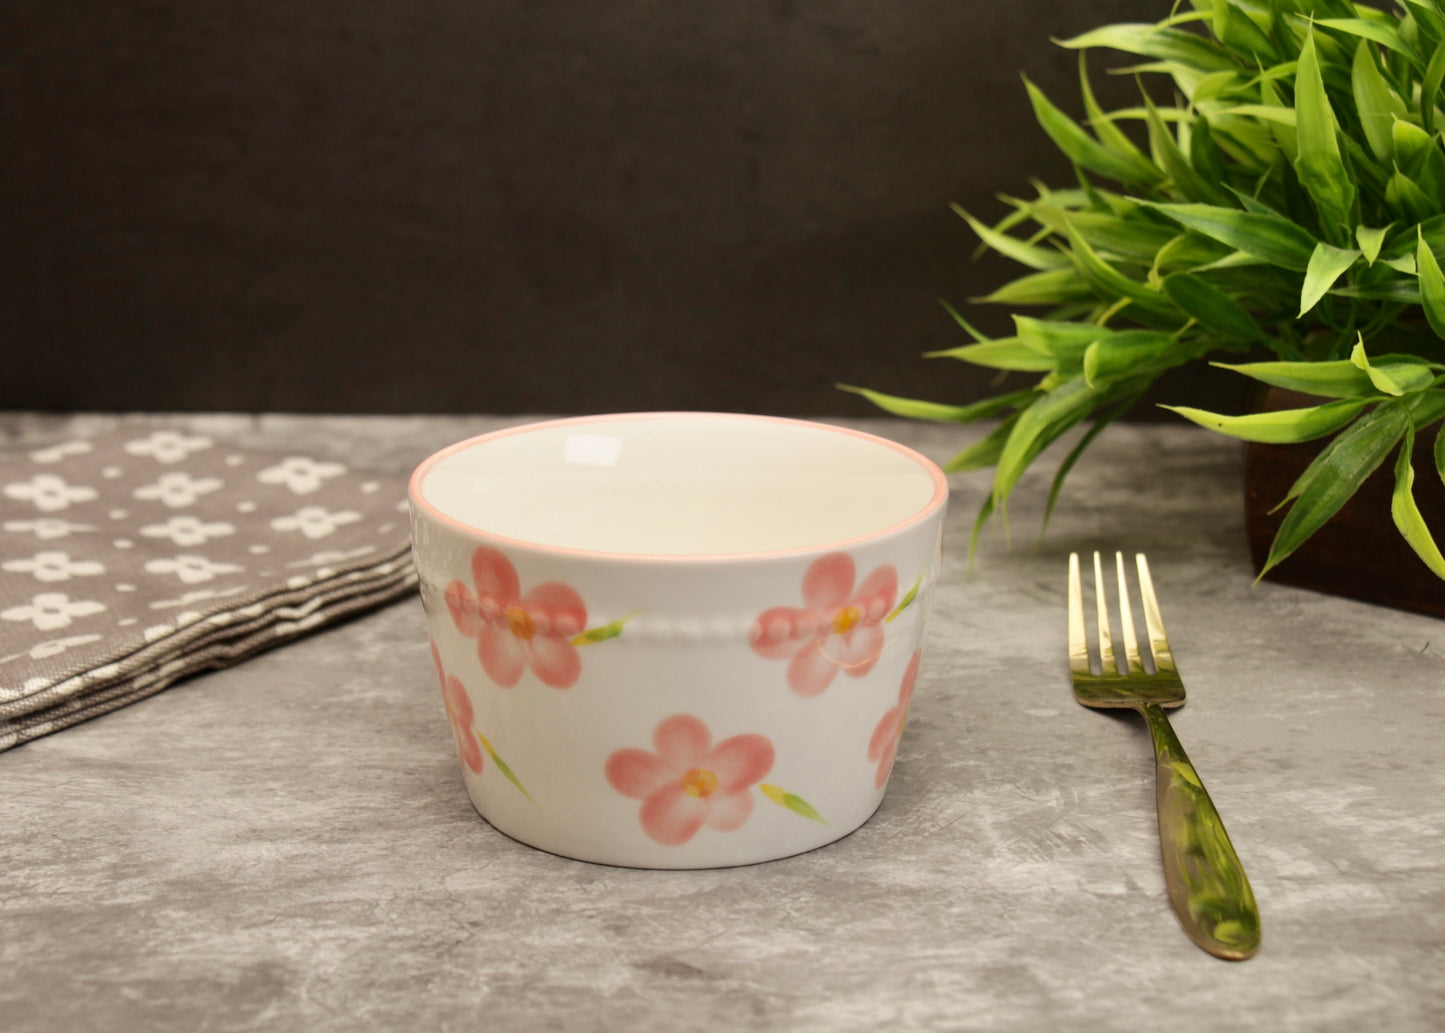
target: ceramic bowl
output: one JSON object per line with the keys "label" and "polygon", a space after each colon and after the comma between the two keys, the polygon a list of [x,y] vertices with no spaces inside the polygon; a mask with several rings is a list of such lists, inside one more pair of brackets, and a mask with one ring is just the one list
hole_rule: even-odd
{"label": "ceramic bowl", "polygon": [[515,427],[457,443],[422,462],[410,480],[413,544],[437,674],[467,790],[479,813],[501,832],[535,847],[580,860],[649,868],[693,868],[747,864],[796,854],[838,839],[864,823],[881,802],[918,672],[925,622],[937,573],[948,484],[934,462],[894,442],[848,429],[795,420],[717,413],[642,413],[565,419]]}

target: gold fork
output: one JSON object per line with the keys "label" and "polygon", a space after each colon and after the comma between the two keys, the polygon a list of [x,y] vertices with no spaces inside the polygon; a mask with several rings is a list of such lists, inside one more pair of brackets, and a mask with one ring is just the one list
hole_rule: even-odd
{"label": "gold fork", "polygon": [[1184,930],[1199,947],[1221,958],[1241,960],[1253,955],[1260,941],[1259,914],[1250,885],[1215,807],[1169,723],[1163,708],[1183,705],[1186,694],[1170,650],[1145,556],[1137,553],[1138,580],[1153,671],[1147,670],[1141,656],[1131,610],[1123,553],[1116,553],[1120,629],[1123,640],[1124,671],[1120,671],[1113,645],[1103,572],[1099,552],[1093,558],[1099,653],[1097,669],[1090,659],[1078,554],[1071,554],[1069,565],[1069,652],[1074,694],[1082,705],[1098,708],[1131,708],[1142,714],[1151,733],[1156,759],[1156,799],[1163,866],[1169,898]]}

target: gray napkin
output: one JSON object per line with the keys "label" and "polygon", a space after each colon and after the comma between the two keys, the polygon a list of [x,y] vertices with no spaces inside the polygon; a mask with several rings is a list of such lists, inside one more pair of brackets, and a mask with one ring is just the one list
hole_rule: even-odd
{"label": "gray napkin", "polygon": [[340,463],[239,448],[186,429],[158,428],[153,420],[125,420],[104,437],[67,440],[24,451],[0,451],[0,751],[157,693],[187,674],[228,665],[353,614],[411,593],[417,583],[410,558],[404,480],[352,471]]}

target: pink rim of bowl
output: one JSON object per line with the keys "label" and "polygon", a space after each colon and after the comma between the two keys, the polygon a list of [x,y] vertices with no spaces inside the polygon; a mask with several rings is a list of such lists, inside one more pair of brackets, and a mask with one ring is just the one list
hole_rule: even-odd
{"label": "pink rim of bowl", "polygon": [[[417,466],[409,480],[409,496],[414,506],[431,519],[463,533],[492,542],[547,553],[604,560],[656,563],[738,562],[814,554],[848,548],[888,537],[925,521],[947,502],[949,491],[946,477],[937,464],[912,448],[867,432],[806,420],[750,414],[696,411],[662,411],[589,415],[530,422],[478,435],[455,443],[434,453]],[[563,427],[613,422],[669,419],[734,420],[796,427],[828,432],[882,446],[911,460],[932,480],[934,490],[927,504],[905,519],[866,534],[799,547],[754,552],[682,555],[620,552],[559,546],[501,535],[464,522],[437,509],[421,492],[425,478],[438,463],[453,455],[500,438]]]}

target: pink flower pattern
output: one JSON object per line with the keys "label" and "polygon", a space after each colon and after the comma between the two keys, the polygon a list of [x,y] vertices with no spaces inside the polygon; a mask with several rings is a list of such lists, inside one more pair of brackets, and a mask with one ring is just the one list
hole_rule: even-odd
{"label": "pink flower pattern", "polygon": [[900,688],[897,704],[883,715],[872,734],[868,748],[868,758],[877,764],[875,786],[881,789],[887,781],[897,755],[902,732],[907,719],[909,706],[914,689],[921,659],[921,650],[914,653],[905,672]]}
{"label": "pink flower pattern", "polygon": [[619,749],[610,755],[604,767],[607,780],[622,796],[643,801],[639,818],[643,829],[652,840],[669,847],[687,843],[704,825],[718,831],[732,831],[742,826],[754,810],[750,789],[769,773],[774,761],[774,747],[766,737],[756,734],[736,735],[714,745],[707,725],[696,716],[681,714],[666,718],[657,725],[652,736],[655,753],[635,748]]}
{"label": "pink flower pattern", "polygon": [[483,757],[480,744],[473,732],[474,710],[460,678],[446,675],[436,646],[433,641],[431,650],[441,686],[444,703],[459,759],[474,773],[480,773],[483,766]]}
{"label": "pink flower pattern", "polygon": [[759,615],[750,632],[750,644],[756,653],[768,659],[790,659],[786,677],[793,692],[806,697],[818,695],[829,686],[839,669],[856,678],[871,671],[885,644],[882,623],[891,610],[898,593],[898,575],[893,565],[879,565],[855,588],[856,567],[850,555],[839,552],[820,557],[809,566],[802,583],[803,608],[776,606]]}
{"label": "pink flower pattern", "polygon": [[517,572],[506,556],[493,548],[477,547],[471,561],[475,592],[460,581],[451,581],[444,594],[455,626],[465,636],[476,638],[478,656],[489,679],[505,689],[515,686],[528,667],[544,684],[561,689],[572,687],[580,675],[581,661],[572,639],[586,627],[587,609],[580,595],[571,587],[557,581],[540,583],[523,595]]}

